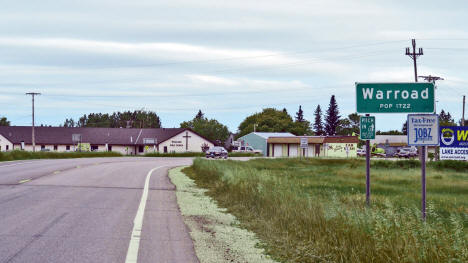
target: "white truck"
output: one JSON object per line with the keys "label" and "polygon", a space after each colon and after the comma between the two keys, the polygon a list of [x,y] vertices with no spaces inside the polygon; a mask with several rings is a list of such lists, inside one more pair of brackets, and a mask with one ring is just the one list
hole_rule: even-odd
{"label": "white truck", "polygon": [[233,152],[238,152],[249,153],[262,154],[262,151],[260,150],[254,149],[253,147],[249,146],[233,146],[232,151]]}

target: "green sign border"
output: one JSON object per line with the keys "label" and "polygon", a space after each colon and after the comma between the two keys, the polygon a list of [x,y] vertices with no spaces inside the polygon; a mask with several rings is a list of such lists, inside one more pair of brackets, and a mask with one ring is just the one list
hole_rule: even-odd
{"label": "green sign border", "polygon": [[[357,113],[364,114],[371,114],[369,113],[378,114],[397,114],[401,113],[408,114],[433,114],[436,108],[436,91],[434,83],[426,82],[355,82],[356,110]],[[359,111],[358,100],[358,85],[361,84],[369,84],[386,86],[389,85],[414,85],[419,86],[417,85],[423,86],[428,85],[432,86],[434,96],[433,97],[433,102],[432,111]]]}
{"label": "green sign border", "polygon": [[362,133],[362,124],[361,119],[364,118],[370,118],[374,120],[374,126],[375,126],[376,122],[376,120],[375,116],[360,116],[360,122],[359,129],[360,127],[359,133],[360,131],[359,138],[361,140],[374,140],[376,135],[376,131],[375,127],[374,128],[374,133],[372,138],[363,138],[361,137]]}

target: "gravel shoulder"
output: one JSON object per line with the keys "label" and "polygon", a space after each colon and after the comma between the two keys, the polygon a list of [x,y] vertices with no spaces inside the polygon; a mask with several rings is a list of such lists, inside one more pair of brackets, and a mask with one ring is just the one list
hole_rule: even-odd
{"label": "gravel shoulder", "polygon": [[177,201],[184,219],[185,224],[189,227],[191,236],[194,242],[195,251],[201,263],[245,262],[272,263],[276,262],[268,256],[264,254],[264,250],[258,247],[260,241],[256,238],[255,234],[239,227],[239,223],[234,216],[226,212],[225,209],[219,208],[215,202],[210,197],[205,195],[206,190],[198,188],[193,181],[180,171],[185,167],[178,167],[169,171],[169,176],[173,184],[176,185],[176,191]]}

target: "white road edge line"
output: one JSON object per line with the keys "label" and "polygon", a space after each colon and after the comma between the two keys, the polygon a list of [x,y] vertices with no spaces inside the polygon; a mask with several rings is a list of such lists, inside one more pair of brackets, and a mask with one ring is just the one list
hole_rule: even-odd
{"label": "white road edge line", "polygon": [[142,195],[141,199],[135,218],[133,222],[133,228],[127,253],[125,263],[136,263],[137,261],[140,241],[143,223],[144,213],[148,196],[149,186],[150,179],[153,172],[158,169],[159,169],[165,166],[160,166],[150,170],[147,175],[146,178]]}

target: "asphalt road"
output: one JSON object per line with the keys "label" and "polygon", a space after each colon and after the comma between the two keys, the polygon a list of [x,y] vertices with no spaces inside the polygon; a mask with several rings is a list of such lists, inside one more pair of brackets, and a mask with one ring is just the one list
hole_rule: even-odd
{"label": "asphalt road", "polygon": [[[193,248],[193,244],[178,208],[173,185],[167,177],[167,170],[171,167],[191,164],[191,158],[93,158],[91,159],[41,160],[0,163],[0,262],[127,262],[137,259],[137,262],[198,262]],[[146,203],[144,187],[150,170],[160,166],[152,173],[148,182]],[[138,220],[142,221],[142,227],[138,226]]]}

